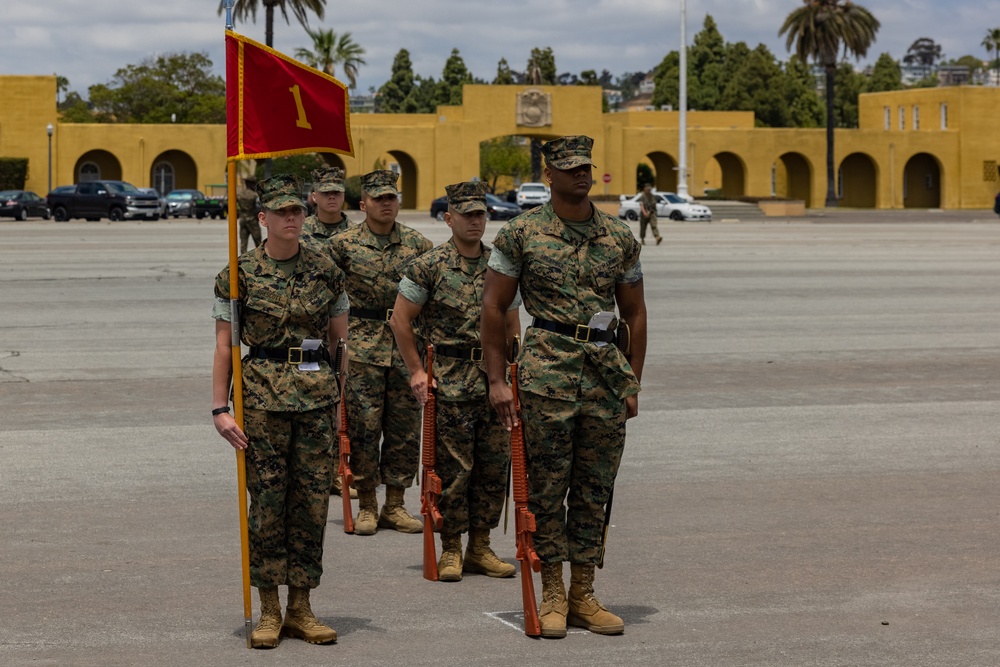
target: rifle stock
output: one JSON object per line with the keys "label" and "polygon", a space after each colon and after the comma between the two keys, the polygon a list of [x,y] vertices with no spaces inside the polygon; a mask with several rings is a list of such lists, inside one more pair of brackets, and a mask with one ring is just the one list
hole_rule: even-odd
{"label": "rifle stock", "polygon": [[521,563],[522,598],[525,623],[525,635],[535,637],[542,635],[533,584],[532,571],[537,572],[541,570],[541,562],[533,546],[532,534],[536,531],[535,517],[528,507],[529,496],[523,424],[520,419],[520,406],[517,388],[517,363],[513,361],[510,365],[511,382],[515,411],[518,415],[517,422],[511,429],[511,467],[513,482],[513,494],[515,506],[516,556]]}
{"label": "rifle stock", "polygon": [[436,552],[434,541],[434,529],[440,530],[443,524],[443,517],[438,507],[437,501],[442,491],[442,482],[434,469],[436,457],[436,399],[433,388],[433,345],[428,344],[426,349],[427,381],[427,398],[423,410],[422,447],[421,512],[424,517],[423,542],[423,577],[430,581],[438,581],[438,574]]}
{"label": "rifle stock", "polygon": [[342,361],[338,366],[338,374],[345,377],[340,382],[341,398],[338,413],[338,435],[339,457],[338,474],[341,480],[341,494],[343,505],[344,533],[354,533],[353,511],[351,503],[350,488],[354,480],[349,464],[350,452],[350,441],[347,434],[346,395],[344,389],[346,382],[346,375],[343,370],[346,364],[347,350],[346,342],[341,339],[338,343],[337,357]]}

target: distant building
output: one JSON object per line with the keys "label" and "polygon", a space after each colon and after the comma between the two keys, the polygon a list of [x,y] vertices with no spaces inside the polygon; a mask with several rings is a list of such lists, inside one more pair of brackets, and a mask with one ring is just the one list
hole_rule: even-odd
{"label": "distant building", "polygon": [[937,71],[938,85],[943,86],[953,86],[964,85],[970,83],[970,74],[968,66],[948,65],[940,65]]}

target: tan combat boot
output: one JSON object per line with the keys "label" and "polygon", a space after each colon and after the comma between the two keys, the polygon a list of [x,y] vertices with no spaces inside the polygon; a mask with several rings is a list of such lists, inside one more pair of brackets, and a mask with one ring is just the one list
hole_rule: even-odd
{"label": "tan combat boot", "polygon": [[268,588],[258,588],[258,593],[260,600],[260,619],[256,627],[251,634],[251,644],[253,648],[275,648],[279,642],[282,618],[277,586]]}
{"label": "tan combat boot", "polygon": [[462,581],[463,564],[461,550],[461,537],[459,533],[453,535],[441,535],[441,540],[442,552],[438,564],[438,575],[440,581]]}
{"label": "tan combat boot", "polygon": [[568,609],[562,573],[562,561],[553,563],[543,563],[541,567],[541,576],[543,589],[539,615],[542,638],[562,638],[566,636],[566,622]]}
{"label": "tan combat boot", "polygon": [[281,631],[287,636],[299,638],[309,643],[318,644],[334,643],[337,639],[337,633],[331,628],[319,622],[316,618],[311,609],[309,597],[310,593],[308,588],[289,587],[289,592],[284,624]]}
{"label": "tan combat boot", "polygon": [[373,535],[377,532],[378,516],[378,507],[375,489],[367,490],[363,489],[359,491],[359,507],[357,517],[355,521],[354,535]]}
{"label": "tan combat boot", "polygon": [[608,635],[621,634],[624,630],[624,625],[622,619],[608,611],[595,596],[593,586],[595,570],[594,564],[571,564],[571,582],[568,599],[569,612],[567,620],[568,624],[577,627],[583,627],[594,633]]}
{"label": "tan combat boot", "polygon": [[391,528],[403,533],[423,533],[423,523],[409,514],[403,506],[404,498],[404,487],[386,486],[386,500],[378,519],[379,527]]}
{"label": "tan combat boot", "polygon": [[491,548],[489,530],[474,529],[469,531],[469,540],[463,565],[463,571],[484,574],[491,577],[501,578],[514,577],[516,570],[514,566],[498,558]]}
{"label": "tan combat boot", "polygon": [[[342,480],[339,474],[335,474],[331,486],[331,495],[342,496]],[[351,485],[350,490],[350,499],[358,499],[358,493],[355,487]]]}

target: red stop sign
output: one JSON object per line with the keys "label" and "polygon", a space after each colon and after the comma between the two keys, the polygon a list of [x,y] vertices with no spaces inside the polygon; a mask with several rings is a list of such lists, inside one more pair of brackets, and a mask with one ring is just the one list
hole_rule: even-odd
{"label": "red stop sign", "polygon": [[611,174],[609,173],[604,173],[602,179],[605,184],[610,183],[612,179]]}

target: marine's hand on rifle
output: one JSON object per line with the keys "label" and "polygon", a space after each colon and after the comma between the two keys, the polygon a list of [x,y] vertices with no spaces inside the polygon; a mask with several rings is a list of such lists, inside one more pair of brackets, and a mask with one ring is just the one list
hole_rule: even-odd
{"label": "marine's hand on rifle", "polygon": [[246,449],[248,445],[248,440],[246,436],[236,423],[234,417],[228,413],[222,413],[213,417],[213,421],[217,431],[223,438],[231,444],[233,448],[239,450]]}
{"label": "marine's hand on rifle", "polygon": [[518,422],[518,416],[514,406],[513,394],[509,385],[504,382],[490,383],[490,391],[489,395],[490,401],[508,431],[510,431]]}
{"label": "marine's hand on rifle", "polygon": [[428,389],[427,374],[425,370],[421,369],[415,371],[411,374],[410,383],[411,388],[417,400],[421,406],[426,405],[428,394]]}

